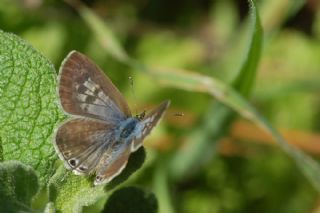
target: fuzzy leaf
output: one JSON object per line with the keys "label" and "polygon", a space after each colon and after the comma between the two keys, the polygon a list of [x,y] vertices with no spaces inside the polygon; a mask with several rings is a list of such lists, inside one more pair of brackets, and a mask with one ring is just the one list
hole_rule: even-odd
{"label": "fuzzy leaf", "polygon": [[15,212],[32,212],[30,207],[32,198],[37,192],[39,187],[37,177],[33,169],[29,166],[27,166],[17,161],[8,161],[0,163],[0,212],[8,212],[6,213]]}
{"label": "fuzzy leaf", "polygon": [[52,173],[53,165],[56,155],[51,141],[54,128],[63,117],[57,106],[56,83],[56,75],[53,65],[44,57],[23,40],[12,34],[0,31],[0,110],[0,130],[1,144],[0,149],[1,159],[6,160],[18,160],[33,167],[39,175],[41,184],[47,183],[49,177]]}
{"label": "fuzzy leaf", "polygon": [[54,203],[55,208],[59,211],[69,213],[74,212],[82,212],[82,207],[91,205],[104,196],[115,187],[119,184],[126,180],[131,174],[141,167],[144,161],[145,157],[145,153],[144,148],[140,148],[135,152],[130,155],[129,161],[125,169],[121,173],[121,174],[111,181],[109,184],[105,185],[93,186],[93,177],[84,177],[75,175],[71,172],[66,170],[62,165],[57,172],[50,181],[48,190],[49,192],[49,200]]}
{"label": "fuzzy leaf", "polygon": [[94,187],[92,180],[81,176],[74,175],[71,171],[67,171],[64,166],[60,166],[56,173],[50,180],[48,189],[49,193],[49,201],[54,203],[54,208],[58,211],[64,213],[69,213],[82,212],[82,207],[87,206],[92,204],[100,198],[105,195],[105,190],[104,192],[103,186]]}

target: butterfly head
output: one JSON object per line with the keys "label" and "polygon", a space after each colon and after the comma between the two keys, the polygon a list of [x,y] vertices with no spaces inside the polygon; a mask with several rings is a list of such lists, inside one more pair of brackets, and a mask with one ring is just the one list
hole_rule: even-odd
{"label": "butterfly head", "polygon": [[142,121],[144,118],[146,114],[146,113],[145,109],[142,113],[136,115],[136,118],[140,121]]}

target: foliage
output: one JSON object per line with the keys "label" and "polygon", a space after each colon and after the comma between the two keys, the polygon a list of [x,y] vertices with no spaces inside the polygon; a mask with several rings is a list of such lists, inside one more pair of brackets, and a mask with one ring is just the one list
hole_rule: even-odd
{"label": "foliage", "polygon": [[[319,42],[311,37],[319,39],[320,19],[313,16],[313,29],[292,30],[288,27],[301,12],[308,9],[315,2],[293,1],[248,1],[247,5],[233,1],[214,1],[210,3],[191,1],[180,3],[150,1],[145,5],[141,3],[92,1],[88,6],[77,0],[69,1],[11,2],[5,0],[0,5],[1,18],[0,49],[0,212],[36,211],[55,212],[244,212],[252,211],[267,212],[305,212],[311,209],[320,209],[315,204],[320,187],[320,168],[318,162],[309,154],[318,154],[317,136],[319,111],[317,94],[319,87]],[[67,117],[59,107],[56,91],[57,68],[64,57],[71,49],[77,49],[96,61],[125,95],[135,112],[138,104],[143,109],[150,109],[144,103],[154,105],[164,99],[172,99],[172,105],[165,117],[145,143],[145,147],[132,154],[124,171],[109,184],[102,186],[93,186],[91,177],[76,176],[65,169],[55,152],[52,143],[55,128]],[[282,151],[272,146],[273,142],[277,143]],[[314,9],[314,14],[319,15],[320,9]]]}
{"label": "foliage", "polygon": [[31,205],[32,197],[37,193],[39,185],[36,175],[34,171],[30,166],[26,166],[16,161],[7,161],[0,164],[0,197],[0,212],[16,212],[20,211],[27,212],[32,212]]}
{"label": "foliage", "polygon": [[2,76],[0,89],[1,105],[0,117],[1,150],[2,160],[18,160],[26,164],[33,166],[39,175],[42,184],[47,183],[52,172],[55,155],[54,149],[51,144],[52,138],[51,136],[54,128],[63,116],[56,106],[56,81],[55,72],[51,63],[24,41],[12,34],[7,33],[0,31],[0,42],[1,68],[0,75]]}

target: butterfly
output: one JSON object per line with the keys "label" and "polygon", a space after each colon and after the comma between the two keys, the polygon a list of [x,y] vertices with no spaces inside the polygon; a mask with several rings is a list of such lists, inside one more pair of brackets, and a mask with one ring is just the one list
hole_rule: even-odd
{"label": "butterfly", "polygon": [[64,60],[60,69],[58,90],[61,106],[65,113],[72,115],[72,117],[57,128],[55,136],[54,145],[60,159],[64,161],[66,167],[71,170],[77,175],[88,175],[95,174],[94,184],[97,185],[110,182],[113,178],[120,174],[126,165],[130,154],[143,145],[143,140],[151,131],[156,125],[170,105],[170,101],[165,101],[153,110],[147,114],[144,112],[136,116],[132,116],[128,104],[122,95],[100,68],[87,57],[76,51],[72,51]]}

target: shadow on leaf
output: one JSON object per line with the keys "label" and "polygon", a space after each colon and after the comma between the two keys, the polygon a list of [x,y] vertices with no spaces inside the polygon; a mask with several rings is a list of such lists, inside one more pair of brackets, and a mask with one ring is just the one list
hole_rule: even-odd
{"label": "shadow on leaf", "polygon": [[107,190],[111,190],[112,189],[118,185],[125,181],[137,170],[141,167],[144,162],[146,155],[144,147],[141,147],[135,152],[130,155],[127,166],[125,168],[121,173],[121,174],[113,179],[110,183],[106,185],[105,189]]}
{"label": "shadow on leaf", "polygon": [[114,192],[109,198],[106,204],[102,213],[120,213],[124,212],[133,213],[153,213],[157,212],[158,208],[158,205],[157,200],[154,194],[146,192],[139,188],[135,187],[125,187]]}

